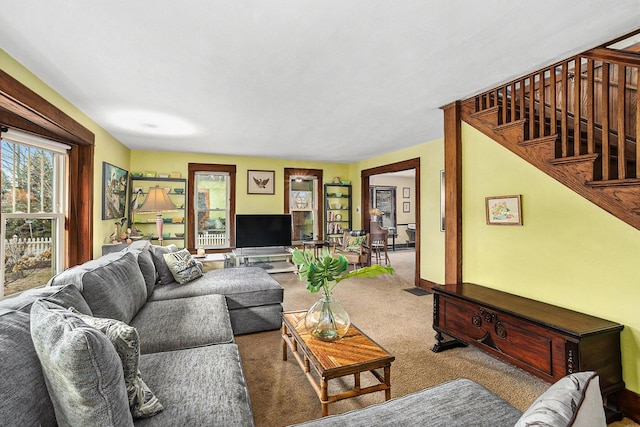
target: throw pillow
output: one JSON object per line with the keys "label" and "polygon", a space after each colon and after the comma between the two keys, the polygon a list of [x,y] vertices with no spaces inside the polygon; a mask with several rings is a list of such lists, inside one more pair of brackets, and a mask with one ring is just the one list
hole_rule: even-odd
{"label": "throw pillow", "polygon": [[346,250],[348,251],[360,253],[362,245],[366,242],[366,236],[348,236],[347,239],[347,243]]}
{"label": "throw pillow", "polygon": [[201,264],[196,261],[191,255],[187,249],[184,249],[177,252],[169,253],[163,255],[166,263],[176,282],[180,284],[184,284],[202,276],[203,272]]}
{"label": "throw pillow", "polygon": [[538,426],[597,426],[606,427],[606,421],[597,373],[588,371],[568,375],[556,382],[533,403],[516,423],[515,427]]}
{"label": "throw pillow", "polygon": [[143,380],[139,368],[139,335],[135,328],[115,319],[98,318],[81,314],[71,307],[70,310],[86,323],[104,333],[112,343],[122,363],[124,377],[129,403],[130,410],[134,418],[146,418],[155,415],[165,409]]}
{"label": "throw pillow", "polygon": [[164,259],[164,255],[168,253],[176,252],[178,249],[176,245],[172,244],[165,246],[151,245],[151,252],[153,260],[158,276],[158,284],[167,284],[175,281]]}
{"label": "throw pillow", "polygon": [[133,426],[133,420],[129,409],[121,362],[113,346],[105,334],[88,325],[77,316],[66,309],[48,301],[39,300],[33,303],[30,314],[30,325],[31,337],[42,368],[46,386],[52,401],[58,425],[68,425]]}

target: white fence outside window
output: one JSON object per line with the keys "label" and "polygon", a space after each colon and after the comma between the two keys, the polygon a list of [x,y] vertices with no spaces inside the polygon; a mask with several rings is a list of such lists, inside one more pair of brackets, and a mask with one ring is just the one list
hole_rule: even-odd
{"label": "white fence outside window", "polygon": [[15,235],[10,239],[5,239],[4,243],[6,248],[19,248],[21,253],[25,255],[38,256],[44,252],[51,249],[52,241],[51,237],[43,238],[19,238]]}
{"label": "white fence outside window", "polygon": [[197,240],[196,247],[199,248],[207,248],[225,246],[227,245],[227,239],[225,233],[216,233],[212,234],[208,233],[204,233],[197,236]]}

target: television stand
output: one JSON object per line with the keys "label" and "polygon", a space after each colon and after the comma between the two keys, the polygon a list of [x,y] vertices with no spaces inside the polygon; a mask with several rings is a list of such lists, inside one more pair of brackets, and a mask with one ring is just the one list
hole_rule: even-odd
{"label": "television stand", "polygon": [[296,267],[291,261],[293,250],[288,247],[267,247],[263,248],[246,248],[236,249],[232,251],[235,261],[235,266],[238,267],[242,264],[246,267],[251,266],[260,266],[258,261],[265,259],[270,264],[269,268],[264,269],[269,273],[296,272]]}

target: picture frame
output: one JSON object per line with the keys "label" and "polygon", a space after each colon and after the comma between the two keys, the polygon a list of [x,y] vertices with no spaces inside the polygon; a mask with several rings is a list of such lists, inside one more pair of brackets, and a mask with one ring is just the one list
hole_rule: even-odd
{"label": "picture frame", "polygon": [[128,179],[128,171],[103,161],[103,170],[102,179],[103,192],[102,215],[102,220],[119,219],[125,217],[126,212]]}
{"label": "picture frame", "polygon": [[410,202],[403,202],[403,213],[410,213]]}
{"label": "picture frame", "polygon": [[493,196],[485,198],[486,218],[486,223],[489,225],[523,225],[521,202],[521,195],[509,195],[507,196]]}
{"label": "picture frame", "polygon": [[403,198],[410,198],[410,187],[403,187]]}
{"label": "picture frame", "polygon": [[247,194],[264,194],[271,195],[275,194],[274,186],[275,176],[275,171],[269,170],[247,170]]}

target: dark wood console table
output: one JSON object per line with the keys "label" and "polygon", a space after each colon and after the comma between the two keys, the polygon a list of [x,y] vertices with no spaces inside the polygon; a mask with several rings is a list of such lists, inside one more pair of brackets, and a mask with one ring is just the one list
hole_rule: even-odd
{"label": "dark wood console table", "polygon": [[[620,346],[620,335],[623,325],[581,313],[470,283],[453,285],[433,286],[434,298],[433,326],[436,331],[437,342],[432,351],[437,352],[461,345],[470,344],[513,364],[549,382],[554,382],[572,372],[592,370],[599,374],[602,393],[605,397],[623,388]],[[443,333],[454,339],[446,342]]]}

